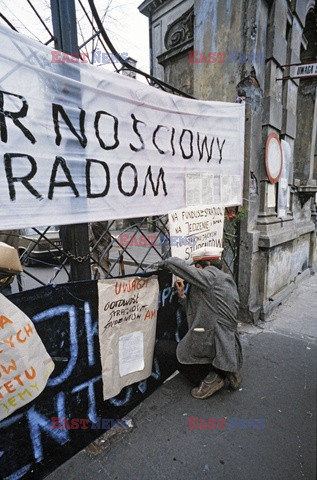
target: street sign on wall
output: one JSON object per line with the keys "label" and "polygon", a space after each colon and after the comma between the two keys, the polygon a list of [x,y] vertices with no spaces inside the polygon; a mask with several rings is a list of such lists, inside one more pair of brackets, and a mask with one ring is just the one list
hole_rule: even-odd
{"label": "street sign on wall", "polygon": [[281,65],[281,67],[291,67],[290,69],[290,73],[289,75],[282,78],[277,78],[276,80],[302,79],[307,79],[317,77],[317,62],[310,62],[312,63],[291,64]]}
{"label": "street sign on wall", "polygon": [[304,78],[317,77],[317,63],[312,63],[308,64],[304,64],[295,66],[292,70],[293,70],[292,74],[293,78]]}

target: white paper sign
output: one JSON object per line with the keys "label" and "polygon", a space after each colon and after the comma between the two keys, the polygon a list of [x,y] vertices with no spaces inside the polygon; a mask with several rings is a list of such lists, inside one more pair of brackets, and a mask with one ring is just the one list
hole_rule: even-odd
{"label": "white paper sign", "polygon": [[186,206],[194,206],[204,204],[212,204],[214,199],[214,176],[209,174],[187,174],[186,177]]}
{"label": "white paper sign", "polygon": [[143,380],[151,375],[155,340],[159,288],[157,276],[146,277],[131,277],[103,280],[98,282],[99,306],[99,336],[103,386],[103,395],[105,400],[115,396],[120,392],[122,388],[133,383]]}
{"label": "white paper sign", "polygon": [[31,320],[17,307],[9,300],[4,295],[0,294],[0,363],[1,367],[0,378],[0,421],[10,415],[16,410],[27,404],[36,398],[45,388],[47,381],[55,366],[35,328]]}
{"label": "white paper sign", "polygon": [[242,196],[242,182],[240,176],[234,175],[222,175],[221,178],[221,203],[226,206],[231,202],[237,205],[240,200]]}
{"label": "white paper sign", "polygon": [[279,179],[278,198],[278,217],[283,218],[287,217],[287,211],[289,207],[289,201],[290,191],[288,181],[289,183],[291,161],[292,157],[290,145],[284,140],[281,140],[281,145],[283,156],[283,164],[281,174]]}
{"label": "white paper sign", "polygon": [[[238,175],[242,186],[244,158],[244,127],[245,109],[244,104],[195,100],[169,94],[127,77],[84,63],[58,63],[58,55],[54,56],[51,47],[42,45],[0,25],[0,116],[3,120],[0,129],[0,222],[2,230],[45,225],[50,218],[50,223],[58,225],[165,214],[170,208],[183,208],[186,204],[186,174],[204,174],[213,176]],[[227,191],[225,205],[237,205],[242,203],[241,191]],[[202,202],[210,201],[204,192]]]}
{"label": "white paper sign", "polygon": [[144,347],[143,332],[135,331],[130,334],[119,337],[119,373],[121,377],[133,372],[139,371],[144,369]]}
{"label": "white paper sign", "polygon": [[199,206],[176,210],[169,212],[169,225],[171,252],[173,256],[186,260],[190,258],[192,252],[203,247],[222,247],[223,239],[224,213],[225,208],[221,205],[199,205]]}

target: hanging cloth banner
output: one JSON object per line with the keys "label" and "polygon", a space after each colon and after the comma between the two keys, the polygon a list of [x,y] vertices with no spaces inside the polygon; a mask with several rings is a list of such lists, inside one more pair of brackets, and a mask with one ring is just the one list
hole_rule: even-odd
{"label": "hanging cloth banner", "polygon": [[186,204],[186,185],[191,190],[192,174],[207,174],[211,194],[201,200],[210,203],[223,203],[227,206],[241,204],[244,155],[244,104],[193,100],[172,95],[125,76],[99,68],[35,42],[0,25],[0,222],[2,230],[46,225],[48,217],[51,224],[58,225],[165,214],[171,208],[184,208]]}
{"label": "hanging cloth banner", "polygon": [[35,328],[31,320],[17,307],[3,295],[0,293],[0,421],[7,417],[16,410],[27,404],[36,398],[45,388],[47,381],[55,366]]}
{"label": "hanging cloth banner", "polygon": [[98,281],[99,311],[99,336],[103,386],[103,394],[104,400],[116,396],[122,388],[131,384],[145,379],[151,375],[155,340],[159,287],[157,275],[146,278],[136,276],[132,277],[104,280]]}

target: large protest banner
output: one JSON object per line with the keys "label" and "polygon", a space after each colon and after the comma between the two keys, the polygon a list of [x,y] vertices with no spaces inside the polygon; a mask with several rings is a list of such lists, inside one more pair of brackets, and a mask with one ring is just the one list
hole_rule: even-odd
{"label": "large protest banner", "polygon": [[99,306],[99,336],[101,357],[103,388],[103,396],[105,400],[115,396],[126,386],[149,377],[152,370],[153,356],[155,340],[159,287],[157,276],[146,278],[136,276],[120,279],[106,279],[98,282]]}
{"label": "large protest banner", "polygon": [[168,212],[171,250],[172,255],[182,259],[187,260],[191,257],[192,252],[203,247],[223,247],[224,209],[223,205],[198,205]]}
{"label": "large protest banner", "polygon": [[204,198],[210,203],[220,202],[227,206],[240,204],[242,200],[244,145],[244,104],[192,100],[169,94],[127,77],[71,59],[0,25],[0,222],[3,229],[42,225],[47,223],[66,224],[163,214],[172,208],[186,207],[186,184],[190,191],[195,191],[196,179],[190,174],[207,174],[210,191],[215,193],[216,198]]}

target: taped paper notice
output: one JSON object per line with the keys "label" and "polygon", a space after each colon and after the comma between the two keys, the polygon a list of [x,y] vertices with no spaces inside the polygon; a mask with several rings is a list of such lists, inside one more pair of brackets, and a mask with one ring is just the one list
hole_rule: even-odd
{"label": "taped paper notice", "polygon": [[1,366],[0,381],[0,421],[10,415],[16,410],[27,404],[36,398],[45,388],[47,381],[55,366],[35,328],[31,320],[17,307],[9,300],[4,295],[0,294],[0,362]]}
{"label": "taped paper notice", "polygon": [[104,400],[116,396],[124,387],[145,379],[151,375],[155,340],[159,288],[157,276],[147,277],[129,277],[98,281],[99,307],[99,334]]}
{"label": "taped paper notice", "polygon": [[119,370],[120,376],[123,376],[133,372],[139,371],[144,369],[144,352],[143,333],[139,331],[138,332],[134,332],[128,335],[121,336],[119,339]]}
{"label": "taped paper notice", "polygon": [[214,176],[209,174],[202,174],[199,173],[195,174],[186,174],[186,206],[192,206],[204,204],[208,204],[213,203],[214,180]]}
{"label": "taped paper notice", "polygon": [[292,158],[292,153],[290,145],[284,140],[281,140],[281,145],[283,156],[282,171],[279,179],[278,196],[277,200],[278,206],[278,218],[287,218],[287,210],[289,209],[290,187],[289,189],[290,173]]}
{"label": "taped paper notice", "polygon": [[242,184],[240,176],[234,175],[222,175],[221,178],[221,203],[224,205],[231,205],[229,204],[237,205],[242,204]]}

